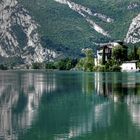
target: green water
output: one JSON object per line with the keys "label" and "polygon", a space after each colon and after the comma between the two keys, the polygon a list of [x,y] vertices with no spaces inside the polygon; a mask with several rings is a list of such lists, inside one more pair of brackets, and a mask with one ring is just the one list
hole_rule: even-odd
{"label": "green water", "polygon": [[71,72],[45,72],[37,71],[39,72],[32,71],[28,72],[14,71],[8,71],[6,72],[0,71],[0,140],[70,140],[68,139],[75,140],[140,140],[140,73],[93,73]]}

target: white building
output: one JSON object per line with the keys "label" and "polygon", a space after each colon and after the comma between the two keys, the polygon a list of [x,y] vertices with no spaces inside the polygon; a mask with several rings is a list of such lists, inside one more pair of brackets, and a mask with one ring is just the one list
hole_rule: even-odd
{"label": "white building", "polygon": [[116,47],[120,45],[126,48],[128,48],[122,44],[124,43],[120,41],[116,42],[114,42],[102,44],[100,46],[97,50],[97,52],[95,60],[95,66],[97,66],[101,64],[103,59],[102,56],[103,58],[103,52],[105,57],[104,60],[106,63],[110,58],[111,60],[112,54],[112,50],[115,46]]}
{"label": "white building", "polygon": [[139,68],[137,66],[137,60],[132,60],[134,61],[130,61],[124,62],[121,66],[121,71],[132,72],[140,71],[139,70]]}

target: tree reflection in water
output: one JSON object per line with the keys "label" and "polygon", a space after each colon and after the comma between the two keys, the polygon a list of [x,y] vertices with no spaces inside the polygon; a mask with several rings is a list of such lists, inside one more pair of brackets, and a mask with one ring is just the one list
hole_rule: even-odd
{"label": "tree reflection in water", "polygon": [[95,84],[96,92],[98,95],[102,95],[107,97],[115,102],[119,102],[126,103],[127,105],[128,112],[129,112],[133,123],[140,127],[140,81],[138,73],[95,73]]}
{"label": "tree reflection in water", "polygon": [[134,74],[133,73],[129,75],[130,74],[120,73],[95,73],[95,86],[96,92],[98,95],[102,95],[106,97],[110,98],[115,102],[120,101],[124,102],[133,95],[138,95],[140,92],[140,84],[137,79],[137,76]]}

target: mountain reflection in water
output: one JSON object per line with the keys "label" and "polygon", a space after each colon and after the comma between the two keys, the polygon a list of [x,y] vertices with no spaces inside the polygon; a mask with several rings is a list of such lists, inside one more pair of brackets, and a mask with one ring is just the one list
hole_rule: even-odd
{"label": "mountain reflection in water", "polygon": [[0,76],[0,138],[7,140],[13,139],[17,139],[17,132],[20,130],[28,129],[35,120],[37,113],[41,97],[42,97],[43,92],[47,93],[56,89],[56,86],[54,74],[49,75],[45,75],[42,73],[32,73],[8,72],[10,73],[6,72],[2,73],[1,71]]}
{"label": "mountain reflection in water", "polygon": [[140,135],[139,130],[140,132],[140,73],[92,73],[70,72],[13,72],[1,72],[0,73],[0,139],[9,140],[22,139],[39,140],[43,140],[82,139],[103,139],[107,138],[109,140],[116,139],[123,140],[127,138],[129,140],[134,139],[135,140],[139,139]]}

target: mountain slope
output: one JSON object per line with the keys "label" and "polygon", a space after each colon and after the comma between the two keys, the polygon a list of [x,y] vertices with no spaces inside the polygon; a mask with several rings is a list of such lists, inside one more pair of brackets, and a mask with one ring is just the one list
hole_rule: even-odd
{"label": "mountain slope", "polygon": [[70,9],[71,9],[78,13],[86,19],[86,20],[91,26],[94,30],[101,34],[105,36],[108,36],[109,38],[109,34],[102,28],[98,25],[91,19],[90,19],[89,15],[90,16],[96,17],[106,22],[110,22],[108,23],[115,21],[109,17],[107,17],[107,16],[100,13],[93,13],[91,9],[86,7],[79,4],[77,4],[69,0],[53,0],[59,3],[68,5]]}
{"label": "mountain slope", "polygon": [[47,49],[45,49],[45,51],[40,42],[39,35],[37,31],[38,25],[32,18],[27,10],[20,5],[17,0],[4,0],[0,2],[0,24],[1,22],[0,30],[0,56],[6,58],[11,57],[15,57],[19,58],[24,61],[22,62],[28,63],[37,62],[41,62],[45,60],[47,60],[48,55],[53,55],[56,53],[51,53],[51,51]]}
{"label": "mountain slope", "polygon": [[[89,0],[85,1],[77,0],[53,0],[55,1],[62,4],[66,4],[73,10],[77,12],[85,18],[85,20],[91,24],[91,28],[92,28],[97,32],[103,35],[108,37],[108,41],[110,39],[120,39],[122,40],[125,36],[127,32],[132,19],[133,18],[140,12],[140,2],[137,0],[104,0],[106,1],[100,0],[92,0],[94,1]],[[81,4],[76,4],[79,3]],[[92,19],[91,17],[92,15]]]}
{"label": "mountain slope", "polygon": [[81,48],[90,47],[95,48],[97,44],[117,40],[124,40],[128,43],[135,43],[140,42],[139,32],[140,12],[140,4],[139,0],[29,0],[0,0],[0,20],[1,24],[0,29],[0,56],[5,57],[20,57],[25,63],[29,62],[38,61],[40,62],[45,60],[52,59],[57,57],[57,53],[62,53],[67,56],[77,57],[80,53]]}
{"label": "mountain slope", "polygon": [[27,0],[22,0],[21,3],[29,10],[31,14],[35,19],[41,25],[40,30],[41,35],[43,39],[44,46],[48,46],[56,48],[64,53],[78,52],[79,48],[88,47],[93,47],[96,43],[112,41],[113,40],[122,40],[125,38],[133,18],[137,16],[140,12],[140,4],[139,0],[82,0],[30,0],[30,2]]}

